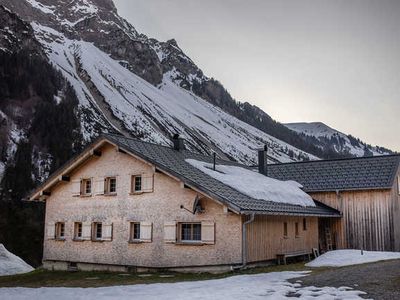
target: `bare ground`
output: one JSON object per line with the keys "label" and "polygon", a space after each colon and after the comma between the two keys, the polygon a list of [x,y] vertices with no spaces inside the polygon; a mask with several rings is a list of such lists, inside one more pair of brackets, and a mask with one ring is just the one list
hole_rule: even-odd
{"label": "bare ground", "polygon": [[319,287],[328,286],[338,287],[345,286],[368,293],[362,297],[369,299],[384,300],[393,300],[400,299],[400,260],[393,260],[367,264],[350,266],[338,268],[316,269],[308,276],[301,278],[302,285]]}

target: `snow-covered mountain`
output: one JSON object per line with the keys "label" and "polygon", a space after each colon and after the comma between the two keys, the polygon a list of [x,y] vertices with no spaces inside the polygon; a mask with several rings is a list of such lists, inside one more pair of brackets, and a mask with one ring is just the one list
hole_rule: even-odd
{"label": "snow-covered mountain", "polygon": [[382,147],[374,146],[369,145],[350,135],[347,135],[332,128],[323,123],[319,122],[303,123],[293,123],[285,124],[285,126],[301,135],[305,139],[326,151],[330,151],[344,155],[362,157],[360,156],[383,155],[392,154],[393,152]]}
{"label": "snow-covered mountain", "polygon": [[[179,133],[186,139],[188,149],[205,153],[218,152],[221,157],[233,159],[245,163],[252,164],[256,163],[256,149],[265,144],[269,145],[271,161],[288,161],[308,159],[316,159],[317,157],[275,137],[243,120],[243,116],[239,113],[249,108],[243,104],[234,107],[235,101],[226,98],[228,94],[219,83],[205,76],[189,57],[185,55],[174,40],[160,42],[137,32],[132,25],[119,16],[113,2],[109,0],[19,0],[0,0],[0,4],[6,7],[1,14],[15,13],[12,18],[22,18],[28,26],[33,28],[33,39],[39,42],[50,64],[64,76],[73,88],[79,102],[75,112],[78,116],[80,129],[84,142],[89,141],[103,131],[115,131],[148,141],[169,145],[172,134]],[[10,111],[0,111],[2,117],[14,128],[6,133],[5,144],[8,145],[2,160],[3,164],[12,158],[21,139],[29,139],[29,131],[32,120],[27,117],[23,123],[14,122]],[[41,164],[52,161],[54,155],[45,152],[49,149],[38,149],[37,155]],[[16,38],[17,32],[13,31],[6,25],[9,38],[22,42],[25,38]],[[63,91],[57,91],[54,95],[55,102],[63,102]],[[2,50],[12,54],[13,48],[7,46],[7,39]],[[267,116],[264,112],[258,112],[261,120]],[[39,176],[40,180],[47,174],[45,172]],[[18,104],[14,101],[15,109],[19,109]],[[11,137],[18,134],[18,138]]]}
{"label": "snow-covered mountain", "polygon": [[[219,82],[205,75],[201,70],[180,48],[175,40],[161,42],[138,33],[132,25],[118,15],[112,0],[0,0],[0,21],[3,33],[0,37],[0,53],[5,61],[27,61],[20,66],[5,65],[5,79],[21,75],[20,69],[26,72],[17,83],[27,85],[18,93],[10,94],[7,85],[0,96],[8,100],[0,108],[0,178],[7,165],[16,164],[15,157],[21,142],[28,144],[23,150],[32,153],[33,177],[35,184],[47,176],[51,168],[56,167],[69,156],[71,151],[86,143],[104,131],[118,132],[147,141],[168,145],[172,136],[177,132],[186,139],[187,147],[191,150],[209,154],[214,150],[222,157],[248,164],[256,164],[256,149],[268,143],[270,161],[285,162],[329,157],[324,148],[306,140],[301,136],[277,122],[256,106],[234,100]],[[43,65],[46,69],[39,71],[29,67],[32,53],[41,58],[35,64]],[[51,82],[50,86],[44,87],[42,81]],[[15,27],[16,22],[22,29]]]}

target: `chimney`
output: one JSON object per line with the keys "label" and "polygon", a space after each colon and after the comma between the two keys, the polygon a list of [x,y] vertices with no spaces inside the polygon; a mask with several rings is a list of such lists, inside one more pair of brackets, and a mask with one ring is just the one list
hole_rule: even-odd
{"label": "chimney", "polygon": [[181,150],[185,150],[184,141],[184,139],[182,138],[180,138],[179,134],[174,134],[172,141],[173,141],[173,149],[179,151]]}
{"label": "chimney", "polygon": [[262,175],[268,176],[267,163],[268,165],[267,158],[268,146],[264,144],[264,148],[258,151],[258,167],[259,173],[264,174]]}

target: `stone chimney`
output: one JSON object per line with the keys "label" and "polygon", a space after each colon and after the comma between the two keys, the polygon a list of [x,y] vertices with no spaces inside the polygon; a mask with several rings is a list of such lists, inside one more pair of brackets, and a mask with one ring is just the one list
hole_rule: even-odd
{"label": "stone chimney", "polygon": [[182,138],[180,138],[179,134],[174,134],[172,141],[173,141],[173,149],[178,151],[185,150],[184,141],[184,139]]}
{"label": "stone chimney", "polygon": [[268,146],[264,144],[264,148],[258,151],[258,167],[259,173],[264,174],[262,175],[268,176],[268,172],[267,167],[268,164],[267,159]]}

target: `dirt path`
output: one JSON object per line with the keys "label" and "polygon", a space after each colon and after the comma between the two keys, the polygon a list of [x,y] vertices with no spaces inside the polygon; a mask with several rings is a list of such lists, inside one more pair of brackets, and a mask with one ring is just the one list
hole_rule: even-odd
{"label": "dirt path", "polygon": [[363,297],[366,298],[380,300],[391,300],[400,299],[400,260],[394,260],[367,264],[321,270],[316,269],[312,274],[301,279],[303,285],[320,287],[327,286],[339,287],[344,286],[350,287],[369,293]]}

